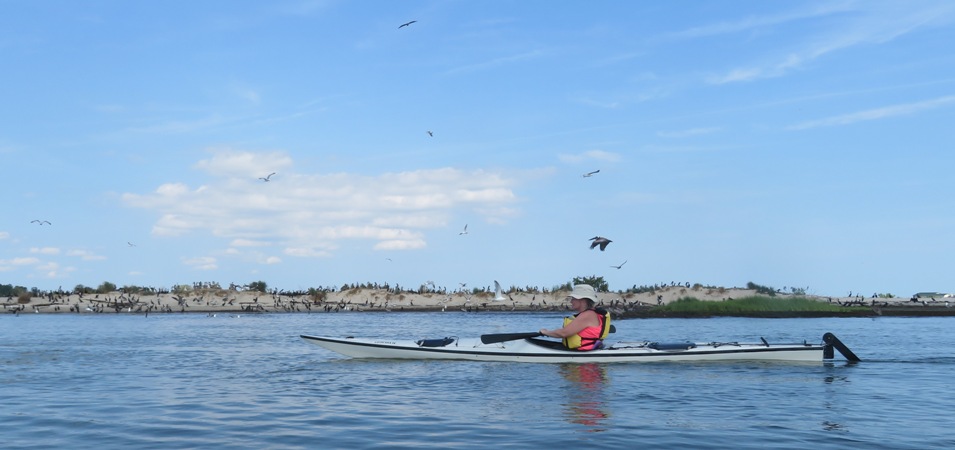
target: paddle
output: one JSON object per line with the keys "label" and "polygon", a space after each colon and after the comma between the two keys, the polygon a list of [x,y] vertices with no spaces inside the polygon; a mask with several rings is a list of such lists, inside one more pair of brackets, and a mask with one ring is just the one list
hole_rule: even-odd
{"label": "paddle", "polygon": [[527,332],[525,333],[513,333],[489,334],[481,335],[481,342],[485,344],[489,344],[536,337],[542,336],[541,332]]}

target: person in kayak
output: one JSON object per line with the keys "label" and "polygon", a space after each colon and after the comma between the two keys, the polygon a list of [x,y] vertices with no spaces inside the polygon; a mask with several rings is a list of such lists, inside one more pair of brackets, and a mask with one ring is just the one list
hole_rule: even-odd
{"label": "person in kayak", "polygon": [[571,308],[577,312],[573,318],[565,318],[563,328],[553,330],[543,329],[539,331],[542,335],[562,339],[565,347],[582,351],[597,349],[602,346],[602,339],[607,336],[610,324],[608,312],[595,310],[596,292],[592,286],[585,284],[577,284],[570,295]]}

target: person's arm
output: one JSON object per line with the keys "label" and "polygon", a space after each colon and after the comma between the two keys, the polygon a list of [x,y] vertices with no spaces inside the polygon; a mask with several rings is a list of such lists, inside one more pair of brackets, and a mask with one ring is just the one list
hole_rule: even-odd
{"label": "person's arm", "polygon": [[599,325],[599,320],[596,315],[596,312],[589,310],[578,315],[575,319],[565,326],[559,329],[550,330],[546,329],[539,330],[540,333],[546,336],[564,339],[577,334],[585,328],[591,326],[595,326]]}

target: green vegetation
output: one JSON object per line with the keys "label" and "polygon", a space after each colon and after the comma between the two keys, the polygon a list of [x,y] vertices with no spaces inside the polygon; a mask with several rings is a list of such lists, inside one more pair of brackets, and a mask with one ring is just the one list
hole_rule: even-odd
{"label": "green vegetation", "polygon": [[21,286],[14,286],[10,284],[0,284],[0,296],[10,297],[14,296],[18,296],[23,293],[28,291],[25,287]]}
{"label": "green vegetation", "polygon": [[263,293],[267,293],[267,283],[264,281],[256,281],[248,284],[248,290],[255,291]]}
{"label": "green vegetation", "polygon": [[702,301],[695,298],[685,297],[666,305],[654,307],[654,312],[693,315],[742,315],[776,313],[809,312],[843,313],[852,311],[854,309],[817,301],[803,297],[794,297],[785,299],[762,296],[753,296],[744,298],[721,301]]}

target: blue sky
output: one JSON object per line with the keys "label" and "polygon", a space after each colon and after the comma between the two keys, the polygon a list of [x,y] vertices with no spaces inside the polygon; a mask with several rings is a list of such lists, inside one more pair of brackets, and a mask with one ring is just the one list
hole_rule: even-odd
{"label": "blue sky", "polygon": [[[52,289],[103,283],[164,287],[201,281],[243,284],[257,280],[285,290],[379,281],[414,288],[430,280],[450,289],[493,285],[554,287],[577,276],[602,275],[613,290],[674,281],[731,287],[753,282],[778,288],[796,286],[820,295],[953,291],[955,155],[955,3],[947,1],[702,2],[402,1],[202,1],[129,2],[105,1],[3,1],[0,17],[0,120],[0,163],[5,181],[0,196],[6,212],[0,220],[0,283]],[[600,235],[613,240],[604,252],[589,249],[589,238]]]}

